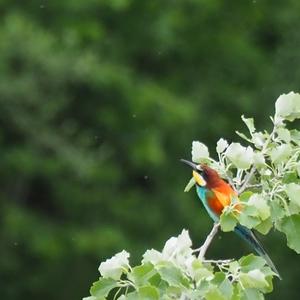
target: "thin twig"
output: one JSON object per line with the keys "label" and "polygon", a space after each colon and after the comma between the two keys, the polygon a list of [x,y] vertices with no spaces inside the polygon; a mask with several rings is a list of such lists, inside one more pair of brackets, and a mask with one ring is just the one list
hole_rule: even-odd
{"label": "thin twig", "polygon": [[217,233],[220,225],[219,221],[218,223],[214,223],[214,225],[211,231],[207,237],[204,243],[201,247],[198,257],[200,260],[204,260],[204,255],[205,255],[207,250],[213,239]]}
{"label": "thin twig", "polygon": [[256,170],[257,169],[253,166],[252,168],[246,177],[244,182],[242,186],[241,186],[239,190],[238,188],[238,195],[240,195],[248,186],[249,181],[251,180]]}
{"label": "thin twig", "polygon": [[113,298],[113,300],[116,300],[121,291],[122,287],[120,287],[115,294]]}
{"label": "thin twig", "polygon": [[233,259],[226,259],[222,260],[204,260],[205,263],[220,264],[228,264],[233,261],[235,260]]}
{"label": "thin twig", "polygon": [[[238,195],[240,195],[247,187],[248,189],[248,184],[249,182],[252,178],[256,170],[256,167],[254,166],[253,165],[250,171],[246,177],[244,182],[242,186],[238,190]],[[264,155],[266,151],[268,146],[274,135],[276,130],[276,127],[275,124],[271,133],[265,143],[261,151],[262,154]]]}

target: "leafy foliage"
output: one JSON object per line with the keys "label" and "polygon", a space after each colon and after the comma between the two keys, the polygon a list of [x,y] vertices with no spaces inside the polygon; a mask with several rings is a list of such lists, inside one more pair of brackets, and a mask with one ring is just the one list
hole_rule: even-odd
{"label": "leafy foliage", "polygon": [[[249,131],[248,135],[237,132],[250,145],[246,147],[233,141],[228,147],[228,142],[222,139],[217,143],[217,150],[219,161],[209,158],[210,164],[228,179],[239,194],[243,208],[240,213],[236,208],[236,202],[232,200],[232,205],[226,208],[221,217],[221,226],[224,232],[233,230],[237,222],[249,228],[254,228],[263,234],[267,234],[272,227],[286,234],[289,247],[300,254],[300,246],[297,240],[300,228],[299,220],[300,206],[299,198],[300,184],[299,176],[300,140],[300,132],[296,129],[289,129],[287,122],[291,122],[300,117],[300,94],[292,92],[281,95],[277,100],[275,106],[275,115],[271,118],[274,129],[270,132],[256,130],[253,119],[241,116]],[[203,155],[193,155],[193,161],[198,162],[207,162],[207,156],[204,160]],[[191,188],[193,184],[189,184],[187,190]]]}
{"label": "leafy foliage", "polygon": [[[128,261],[124,262],[120,257],[127,257],[130,255],[124,251],[101,263],[99,269],[101,276],[93,285],[90,291],[92,296],[84,298],[84,300],[100,300],[105,299],[108,295],[116,299],[151,299],[149,300],[168,299],[218,299],[222,300],[231,299],[261,299],[264,293],[272,292],[272,278],[274,274],[269,267],[265,266],[265,262],[262,258],[257,257],[252,254],[242,258],[238,261],[230,260],[202,260],[196,256],[197,251],[191,248],[192,243],[187,231],[183,230],[179,236],[170,238],[166,243],[162,251],[160,252],[154,249],[146,251],[141,264],[132,268],[129,266]],[[119,274],[115,276],[116,268]],[[106,272],[109,268],[112,272]]]}
{"label": "leafy foliage", "polygon": [[[264,116],[272,110],[273,97],[285,91],[299,88],[300,68],[299,1],[238,1],[200,0],[174,1],[108,0],[96,1],[26,0],[2,0],[0,4],[1,12],[0,77],[0,132],[1,164],[0,213],[1,217],[0,238],[0,285],[2,298],[11,300],[22,299],[64,300],[81,298],[96,275],[98,262],[121,249],[127,249],[131,254],[131,262],[135,264],[145,249],[151,246],[159,248],[169,236],[173,236],[183,228],[188,228],[194,241],[201,241],[211,224],[194,195],[181,195],[183,179],[187,171],[177,162],[180,157],[189,155],[188,143],[197,137],[208,146],[210,154],[214,155],[213,146],[220,135],[232,141],[235,128],[241,130],[236,117],[244,112],[255,117],[256,125],[268,129],[268,121]],[[292,250],[277,247],[279,232],[265,238],[268,249],[274,249],[272,257],[285,274],[281,287],[269,296],[273,299],[297,299],[299,271]],[[226,248],[213,246],[211,254],[215,257],[238,257],[248,247],[227,233]]]}
{"label": "leafy foliage", "polygon": [[[235,142],[229,144],[226,140],[220,139],[217,144],[218,161],[210,157],[208,149],[202,142],[194,141],[192,145],[192,161],[199,163],[208,163],[230,181],[234,188],[240,196],[241,203],[236,198],[232,199],[231,205],[225,208],[220,219],[222,231],[232,231],[238,222],[249,228],[253,228],[264,234],[268,233],[272,227],[286,233],[288,246],[300,253],[300,217],[299,192],[300,188],[299,171],[300,143],[300,132],[294,129],[288,129],[287,122],[291,122],[300,117],[300,95],[292,92],[286,95],[281,95],[276,102],[275,116],[271,119],[273,123],[273,129],[270,133],[256,130],[253,119],[241,117],[249,131],[248,135],[237,133],[249,144],[247,147]],[[129,254],[124,251],[120,252],[110,259],[100,264],[99,269],[101,276],[91,289],[91,297],[85,298],[91,300],[99,300],[111,293],[114,295],[114,299],[229,299],[263,299],[263,295],[273,290],[272,279],[275,274],[265,263],[264,259],[251,255],[243,257],[239,260],[206,260],[195,255],[198,250],[191,249],[192,243],[187,231],[183,230],[177,238],[173,237],[168,240],[161,252],[153,249],[145,252],[141,265],[131,268],[128,260]],[[185,189],[187,192],[196,183],[191,179]],[[238,210],[237,205],[243,207]]]}

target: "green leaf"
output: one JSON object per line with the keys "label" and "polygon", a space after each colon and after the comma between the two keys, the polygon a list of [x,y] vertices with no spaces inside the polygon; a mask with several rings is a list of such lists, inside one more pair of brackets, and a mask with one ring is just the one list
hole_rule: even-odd
{"label": "green leaf", "polygon": [[193,276],[196,282],[197,282],[205,278],[213,277],[213,272],[207,268],[202,265],[200,267],[200,263],[199,265],[198,260],[195,260],[195,261],[192,266],[193,266]]}
{"label": "green leaf", "polygon": [[229,271],[234,274],[237,273],[240,268],[240,265],[238,261],[232,261],[234,262],[230,262],[229,265]]}
{"label": "green leaf", "polygon": [[[247,202],[246,201],[242,211],[238,216],[239,222],[243,225],[249,228],[252,228],[260,225],[261,223],[269,218],[271,214],[271,211],[269,205],[268,205],[266,200],[259,194],[252,194],[249,198]],[[268,225],[271,223],[269,222],[264,223],[259,229],[265,232],[268,230]]]}
{"label": "green leaf", "polygon": [[222,293],[222,294],[226,296],[226,299],[231,299],[231,298],[233,295],[233,287],[231,283],[228,278],[225,278],[221,284],[220,283],[219,288]]}
{"label": "green leaf", "polygon": [[287,120],[292,121],[297,118],[300,118],[300,94],[292,92],[291,92],[287,94],[282,94],[277,100],[275,105],[276,115],[277,116],[285,118]]}
{"label": "green leaf", "polygon": [[275,198],[270,202],[271,214],[272,221],[275,222],[278,220],[279,220],[284,217],[286,213],[283,206],[282,205],[279,198]]}
{"label": "green leaf", "polygon": [[[204,294],[205,296],[206,290],[204,292],[204,289],[200,288],[196,289],[198,290],[189,290],[186,294],[187,299],[186,297],[185,299],[192,300],[196,300],[203,299]],[[169,300],[175,300],[173,299],[175,298],[171,299]]]}
{"label": "green leaf", "polygon": [[[264,134],[261,132],[257,132],[252,134],[252,140],[255,146],[259,149],[263,148],[264,145],[269,135],[268,134]],[[256,152],[260,154],[262,153],[258,152]]]}
{"label": "green leaf", "polygon": [[132,280],[137,286],[145,285],[148,281],[149,279],[155,275],[157,271],[156,271],[151,263],[146,263],[139,266],[133,268],[131,273],[128,274],[128,279]]}
{"label": "green leaf", "polygon": [[90,294],[98,299],[98,298],[105,297],[109,294],[110,291],[116,287],[117,287],[117,282],[114,280],[110,278],[100,278],[98,281],[94,282],[90,290]]}
{"label": "green leaf", "polygon": [[249,131],[251,134],[255,132],[254,119],[252,118],[245,118],[243,114],[241,117],[243,121],[246,125],[247,126]]}
{"label": "green leaf", "polygon": [[183,291],[183,288],[181,287],[175,286],[177,287],[172,286],[168,286],[165,291],[164,294],[165,296],[166,294],[168,298],[166,299],[170,300],[175,299],[179,299]]}
{"label": "green leaf", "polygon": [[185,188],[184,187],[184,192],[189,192],[192,187],[196,184],[196,181],[194,177],[192,177],[189,181]]}
{"label": "green leaf", "polygon": [[237,219],[236,218],[233,214],[234,213],[228,212],[224,212],[221,214],[220,221],[222,231],[226,232],[233,231],[237,223]]}
{"label": "green leaf", "polygon": [[294,129],[290,131],[291,136],[291,140],[298,145],[300,145],[300,131],[299,131],[295,129]]}
{"label": "green leaf", "polygon": [[260,290],[264,293],[269,293],[273,291],[273,275],[268,275],[270,276],[266,276],[265,278],[268,283],[268,286],[264,288],[263,288]]}
{"label": "green leaf", "polygon": [[257,208],[253,205],[252,205],[247,202],[243,207],[242,212],[243,213],[248,216],[255,217],[259,217],[259,213]]}
{"label": "green leaf", "polygon": [[160,291],[161,291],[165,292],[170,286],[164,279],[163,281],[161,277],[158,273],[160,280],[159,285],[157,285]]}
{"label": "green leaf", "polygon": [[233,294],[231,299],[229,300],[240,300],[241,298],[239,286],[238,284],[234,284],[233,287]]}
{"label": "green leaf", "polygon": [[251,216],[247,214],[243,211],[239,214],[238,218],[241,225],[245,226],[250,229],[256,226],[261,222],[258,217],[252,216]]}
{"label": "green leaf", "polygon": [[105,278],[111,278],[115,280],[117,280],[121,277],[122,273],[126,270],[128,270],[129,265],[129,261],[128,259],[130,255],[129,253],[124,250],[114,255],[112,258],[108,259],[100,264],[99,269],[100,274]]}
{"label": "green leaf", "polygon": [[154,286],[158,286],[156,287],[160,286],[161,282],[162,282],[161,277],[158,273],[155,273],[148,281],[150,285]]}
{"label": "green leaf", "polygon": [[290,143],[291,139],[291,135],[289,130],[285,128],[281,127],[276,130],[276,131],[279,138],[281,140],[287,143]]}
{"label": "green leaf", "polygon": [[138,289],[138,293],[140,297],[140,299],[147,300],[158,300],[159,298],[159,293],[158,289],[152,286],[145,286]]}
{"label": "green leaf", "polygon": [[253,162],[253,149],[249,146],[244,148],[241,144],[237,143],[231,143],[227,149],[226,150],[225,154],[228,159],[238,168],[247,170],[252,164]]}
{"label": "green leaf", "polygon": [[246,202],[253,194],[254,193],[250,191],[246,191],[244,192],[240,195],[239,196],[240,201]]}
{"label": "green leaf", "polygon": [[137,291],[133,291],[135,292],[128,293],[126,296],[126,300],[141,300],[140,296]]}
{"label": "green leaf", "polygon": [[251,254],[241,258],[239,261],[241,268],[242,272],[248,272],[254,269],[260,269],[266,264],[265,260],[262,257],[258,256],[253,255],[255,254]]}
{"label": "green leaf", "polygon": [[300,215],[292,215],[290,216],[285,217],[278,223],[277,227],[280,231],[286,234],[287,240],[287,244],[290,248],[294,250],[300,255]]}
{"label": "green leaf", "polygon": [[147,250],[143,255],[143,259],[142,262],[145,263],[152,263],[154,265],[164,260],[162,253],[154,249],[149,249],[151,250]]}
{"label": "green leaf", "polygon": [[233,294],[233,288],[231,283],[227,277],[226,277],[225,273],[221,272],[216,272],[215,275],[214,280],[213,278],[212,283],[218,286],[218,288],[223,296],[227,299],[231,299],[231,298]]}
{"label": "green leaf", "polygon": [[297,214],[300,212],[300,206],[296,204],[293,202],[289,202],[288,205],[288,215],[292,215]]}
{"label": "green leaf", "polygon": [[291,146],[288,144],[282,144],[271,150],[270,155],[271,159],[274,164],[280,163],[287,160],[290,157],[292,150]]}
{"label": "green leaf", "polygon": [[263,300],[264,298],[263,294],[260,291],[256,289],[246,289],[244,290],[240,290],[240,299],[238,300]]}
{"label": "green leaf", "polygon": [[266,281],[264,273],[260,270],[259,269],[255,269],[245,273],[241,273],[239,277],[243,287],[248,288],[254,288],[259,289],[263,288],[268,287],[268,282]]}
{"label": "green leaf", "polygon": [[282,183],[287,184],[292,183],[299,182],[298,175],[299,177],[297,170],[297,165],[296,168],[294,172],[289,172],[285,174],[284,175],[282,181]]}
{"label": "green leaf", "polygon": [[273,225],[272,220],[271,218],[267,218],[267,219],[263,221],[256,226],[255,227],[256,230],[265,235],[270,231]]}
{"label": "green leaf", "polygon": [[253,162],[257,169],[258,168],[260,169],[265,166],[265,159],[263,154],[259,152],[255,152],[253,156]]}
{"label": "green leaf", "polygon": [[[197,284],[197,289],[201,294],[202,297],[199,299],[204,298],[203,296],[210,290],[211,286],[211,284],[209,280],[203,280],[198,283]],[[213,279],[213,276],[212,277]]]}
{"label": "green leaf", "polygon": [[294,93],[292,92],[288,94],[283,94],[279,96],[280,97],[276,100],[275,107],[275,111],[276,115],[284,117],[288,116],[293,112],[294,106],[294,100],[292,96]]}
{"label": "green leaf", "polygon": [[207,146],[202,143],[198,141],[193,141],[192,146],[192,161],[199,163],[209,158],[209,152]]}
{"label": "green leaf", "polygon": [[221,153],[225,151],[225,150],[228,146],[228,142],[224,139],[222,138],[221,137],[217,143],[216,149],[217,153]]}
{"label": "green leaf", "polygon": [[257,209],[259,217],[264,221],[265,220],[270,217],[270,208],[267,203],[267,202],[264,197],[263,197],[259,194],[253,194],[250,198],[248,202],[249,207],[250,206],[254,206]]}
{"label": "green leaf", "polygon": [[214,288],[212,288],[206,293],[205,298],[207,300],[227,300],[228,298],[227,299],[218,288],[216,285]]}
{"label": "green leaf", "polygon": [[212,283],[216,285],[220,285],[223,282],[226,277],[225,273],[221,272],[217,272],[214,274],[214,278],[211,280],[211,284]]}
{"label": "green leaf", "polygon": [[184,255],[191,254],[192,249],[191,251],[192,242],[190,238],[189,234],[187,230],[183,229],[181,233],[176,237],[172,237],[166,241],[166,242],[162,251],[163,257],[167,260],[170,256],[174,256],[176,254]]}
{"label": "green leaf", "polygon": [[199,259],[193,256],[186,259],[185,263],[187,270],[188,275],[196,281],[197,281],[200,279],[199,277],[200,275],[202,279],[202,273],[203,269],[206,270],[206,269],[203,265],[202,261]]}
{"label": "green leaf", "polygon": [[300,206],[300,185],[299,185],[295,183],[290,183],[285,186],[285,190],[290,200],[290,201],[299,206]]}
{"label": "green leaf", "polygon": [[241,137],[243,139],[249,142],[250,143],[252,143],[251,139],[249,138],[244,134],[238,131],[235,131],[237,135]]}
{"label": "green leaf", "polygon": [[157,270],[163,280],[166,281],[169,285],[182,287],[183,286],[188,287],[189,285],[189,281],[185,275],[181,272],[181,270],[176,267],[171,263],[170,262],[166,262],[158,267],[157,266]]}

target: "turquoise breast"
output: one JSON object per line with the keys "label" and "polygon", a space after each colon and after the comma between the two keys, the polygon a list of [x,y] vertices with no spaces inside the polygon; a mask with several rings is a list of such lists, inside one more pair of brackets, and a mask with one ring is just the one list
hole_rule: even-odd
{"label": "turquoise breast", "polygon": [[212,218],[214,222],[218,222],[219,220],[218,214],[217,216],[210,208],[207,201],[207,194],[208,190],[204,187],[198,186],[196,188],[198,196],[203,204],[210,217]]}

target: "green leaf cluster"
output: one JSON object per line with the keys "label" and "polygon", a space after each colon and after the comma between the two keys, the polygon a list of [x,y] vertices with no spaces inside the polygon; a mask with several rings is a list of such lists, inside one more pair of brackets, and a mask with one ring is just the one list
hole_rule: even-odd
{"label": "green leaf cluster", "polygon": [[[249,132],[248,136],[238,131],[238,135],[251,145],[245,146],[235,142],[229,143],[222,138],[218,141],[216,149],[219,160],[211,158],[207,146],[195,140],[192,145],[192,161],[199,163],[206,163],[217,169],[222,176],[228,180],[237,193],[232,196],[230,205],[224,208],[220,218],[220,224],[223,231],[233,231],[238,223],[251,229],[255,229],[263,234],[267,234],[272,227],[284,233],[287,238],[287,245],[298,253],[300,252],[300,195],[299,165],[300,151],[300,133],[295,129],[289,129],[286,124],[300,117],[300,94],[291,93],[280,96],[276,102],[276,112],[272,119],[273,125],[273,132],[257,131],[252,118],[241,117]],[[99,265],[99,269],[101,276],[98,281],[94,283],[90,291],[92,296],[84,299],[95,300],[101,300],[110,297],[117,299],[189,299],[225,300],[264,299],[264,294],[271,292],[273,288],[272,279],[275,274],[266,264],[265,260],[252,254],[244,257],[239,260],[207,260],[197,257],[197,250],[192,249],[192,243],[187,231],[183,230],[180,236],[169,238],[161,252],[153,249],[146,251],[140,265],[131,268],[128,260],[129,254],[124,250]],[[195,180],[191,179],[184,191],[189,191],[195,184]]]}
{"label": "green leaf cluster", "polygon": [[[248,134],[236,132],[248,145],[246,146],[236,142],[229,143],[222,138],[217,144],[218,161],[208,156],[206,159],[212,167],[218,170],[221,175],[229,181],[239,195],[241,209],[237,209],[237,199],[233,199],[232,204],[224,209],[220,219],[222,231],[232,231],[238,222],[251,229],[253,228],[265,235],[273,228],[285,233],[287,240],[287,245],[298,253],[300,253],[299,235],[300,229],[299,219],[300,215],[300,131],[292,127],[290,123],[300,118],[300,94],[291,92],[279,97],[275,104],[275,115],[271,117],[273,128],[271,132],[265,131],[258,131],[255,126],[254,119],[241,116],[248,130]],[[195,146],[205,149],[205,145],[199,142],[193,142],[193,160],[195,156]],[[192,180],[185,189],[188,190],[195,184]]]}
{"label": "green leaf cluster", "polygon": [[[185,229],[179,236],[170,238],[166,243],[162,251],[153,250],[147,250],[140,265],[132,267],[126,262],[127,267],[122,269],[120,276],[115,277],[115,269],[121,266],[119,253],[105,262],[106,266],[103,273],[103,262],[99,269],[101,276],[93,285],[90,290],[91,296],[84,298],[84,300],[102,300],[110,298],[124,300],[146,299],[153,300],[189,299],[193,300],[200,299],[214,300],[263,299],[265,293],[271,292],[273,288],[272,281],[274,273],[266,266],[264,260],[251,254],[237,261],[229,260],[223,260],[212,261],[200,260],[197,256],[197,250],[193,250],[188,232]],[[127,258],[124,251],[120,253]],[[106,271],[111,268],[111,272]]]}

